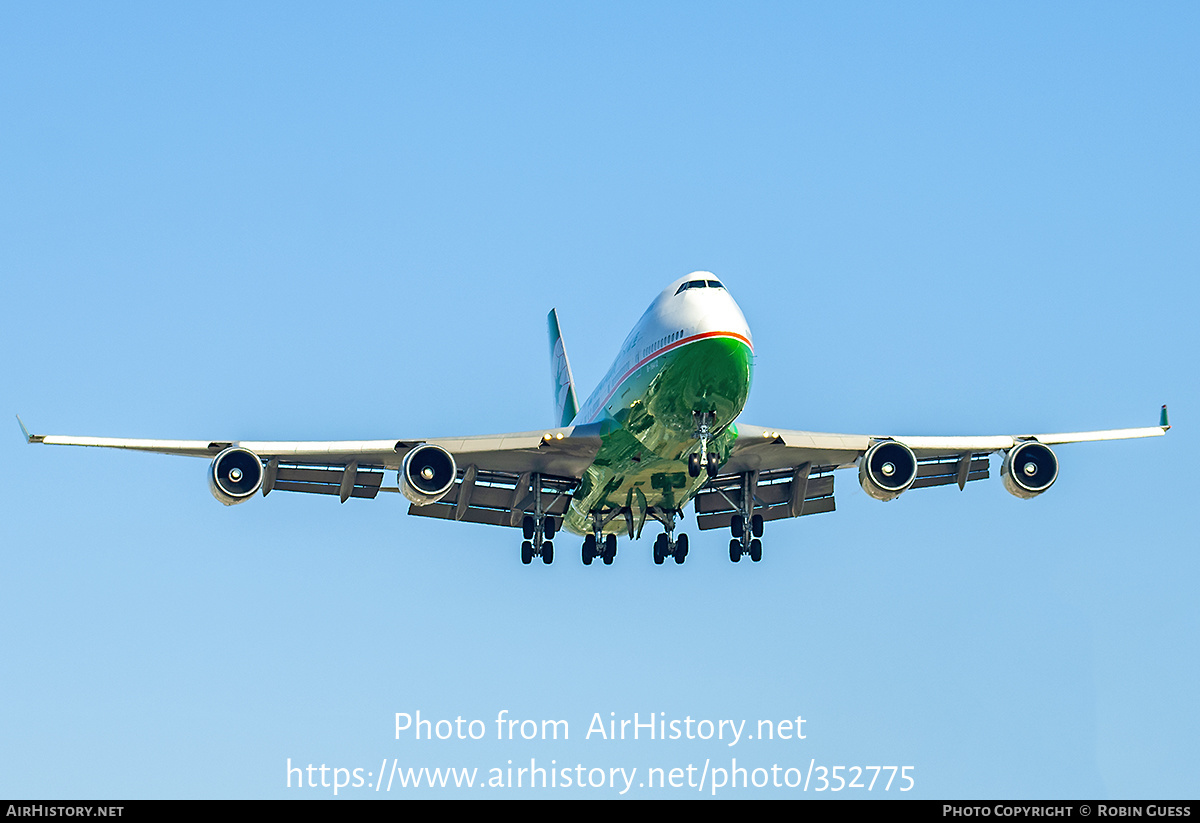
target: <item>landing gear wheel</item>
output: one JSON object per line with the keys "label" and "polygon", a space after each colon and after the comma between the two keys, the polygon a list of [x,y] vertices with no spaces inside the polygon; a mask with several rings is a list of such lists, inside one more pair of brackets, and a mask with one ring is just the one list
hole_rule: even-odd
{"label": "landing gear wheel", "polygon": [[676,564],[682,564],[686,558],[688,553],[688,539],[686,534],[681,534],[677,539],[674,553],[674,557]]}
{"label": "landing gear wheel", "polygon": [[730,560],[735,563],[740,562],[742,555],[742,548],[740,540],[736,539],[731,539],[729,546],[729,552]]}
{"label": "landing gear wheel", "polygon": [[732,537],[737,538],[743,537],[745,524],[744,517],[740,514],[734,514],[731,519],[730,528]]}
{"label": "landing gear wheel", "polygon": [[605,546],[603,554],[603,562],[607,565],[611,565],[616,556],[617,544],[617,538],[615,534],[608,534],[605,539]]}
{"label": "landing gear wheel", "polygon": [[522,526],[523,536],[525,540],[529,541],[534,538],[535,528],[535,519],[530,515],[525,515],[522,520]]}
{"label": "landing gear wheel", "polygon": [[541,557],[544,564],[549,566],[553,561],[553,543],[548,540],[543,542],[541,549]]}
{"label": "landing gear wheel", "polygon": [[760,539],[752,539],[750,543],[750,547],[749,551],[750,557],[753,562],[759,562],[762,557],[762,544]]}
{"label": "landing gear wheel", "polygon": [[688,458],[688,472],[690,476],[694,478],[699,476],[700,472],[700,459],[698,454],[691,454]]}
{"label": "landing gear wheel", "polygon": [[715,477],[718,473],[720,466],[718,456],[716,453],[709,453],[706,458],[706,470],[709,477]]}
{"label": "landing gear wheel", "polygon": [[554,518],[547,516],[544,520],[543,527],[545,539],[549,540],[553,538],[556,531],[556,522]]}
{"label": "landing gear wheel", "polygon": [[591,565],[593,559],[597,556],[596,547],[596,540],[594,535],[587,535],[584,540],[582,550],[582,561],[584,565]]}
{"label": "landing gear wheel", "polygon": [[521,562],[526,565],[528,565],[532,562],[533,554],[533,547],[530,541],[527,540],[522,543],[521,550]]}
{"label": "landing gear wheel", "polygon": [[655,541],[653,552],[653,557],[655,565],[662,565],[667,554],[667,536],[664,534],[660,534]]}
{"label": "landing gear wheel", "polygon": [[751,529],[752,533],[755,538],[761,538],[763,533],[763,520],[762,516],[757,514],[752,516],[751,521]]}

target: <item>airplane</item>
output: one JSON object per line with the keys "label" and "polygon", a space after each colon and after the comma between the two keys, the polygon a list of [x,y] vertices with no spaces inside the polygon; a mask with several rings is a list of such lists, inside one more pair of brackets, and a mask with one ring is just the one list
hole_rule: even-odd
{"label": "airplane", "polygon": [[[553,563],[555,534],[561,529],[582,536],[581,562],[613,564],[620,532],[637,540],[650,520],[662,525],[653,546],[653,562],[683,564],[689,552],[688,536],[674,533],[688,503],[693,503],[699,530],[729,529],[729,559],[761,561],[764,522],[834,511],[834,472],[857,467],[859,484],[870,497],[887,502],[910,490],[988,479],[990,454],[1004,454],[1000,471],[1005,489],[1019,498],[1034,498],[1053,486],[1060,466],[1051,446],[1068,443],[1163,436],[1170,428],[1165,404],[1158,426],[1078,433],[939,437],[820,433],[761,427],[737,422],[751,388],[754,346],[744,314],[722,282],[710,272],[697,271],[676,280],[657,296],[625,340],[611,367],[590,397],[580,406],[555,309],[548,316],[555,426],[537,431],[479,436],[362,441],[276,442],[129,439],[31,434],[17,416],[27,443],[101,447],[209,458],[208,482],[212,495],[224,505],[242,504],[260,492],[289,491],[374,499],[380,491],[402,493],[410,502],[409,515],[522,528],[521,562]],[[382,485],[387,471],[397,471],[396,487]]]}

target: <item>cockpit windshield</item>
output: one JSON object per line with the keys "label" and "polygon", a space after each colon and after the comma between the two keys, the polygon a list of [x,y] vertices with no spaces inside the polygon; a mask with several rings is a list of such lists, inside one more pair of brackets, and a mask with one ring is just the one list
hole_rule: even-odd
{"label": "cockpit windshield", "polygon": [[697,288],[709,288],[724,289],[723,285],[718,280],[712,279],[706,280],[702,279],[685,281],[678,289],[676,295],[685,290]]}

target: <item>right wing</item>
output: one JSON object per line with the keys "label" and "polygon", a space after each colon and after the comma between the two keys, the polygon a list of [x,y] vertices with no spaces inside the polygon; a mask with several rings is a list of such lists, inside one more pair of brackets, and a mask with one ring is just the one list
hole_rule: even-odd
{"label": "right wing", "polygon": [[[243,502],[258,492],[287,491],[336,495],[344,502],[351,497],[374,498],[380,492],[403,492],[412,502],[409,514],[510,526],[519,525],[523,514],[532,508],[536,493],[552,494],[553,505],[542,508],[546,514],[562,515],[572,493],[601,445],[599,425],[561,427],[539,431],[463,437],[353,441],[271,441],[139,439],[30,434],[21,422],[22,433],[28,443],[108,448],[211,459],[209,485],[217,499],[228,505]],[[383,486],[384,471],[397,470],[397,486]],[[422,469],[429,468],[432,477],[421,478]],[[410,464],[407,484],[404,474],[406,462]],[[423,492],[420,486],[426,479],[430,485]]]}

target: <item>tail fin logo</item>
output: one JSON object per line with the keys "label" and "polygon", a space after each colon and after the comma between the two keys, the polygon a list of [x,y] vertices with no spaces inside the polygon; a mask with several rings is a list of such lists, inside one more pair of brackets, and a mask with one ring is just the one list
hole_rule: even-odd
{"label": "tail fin logo", "polygon": [[556,342],[554,351],[556,398],[556,406],[560,410],[565,407],[567,396],[571,388],[571,378],[563,344],[561,338]]}

